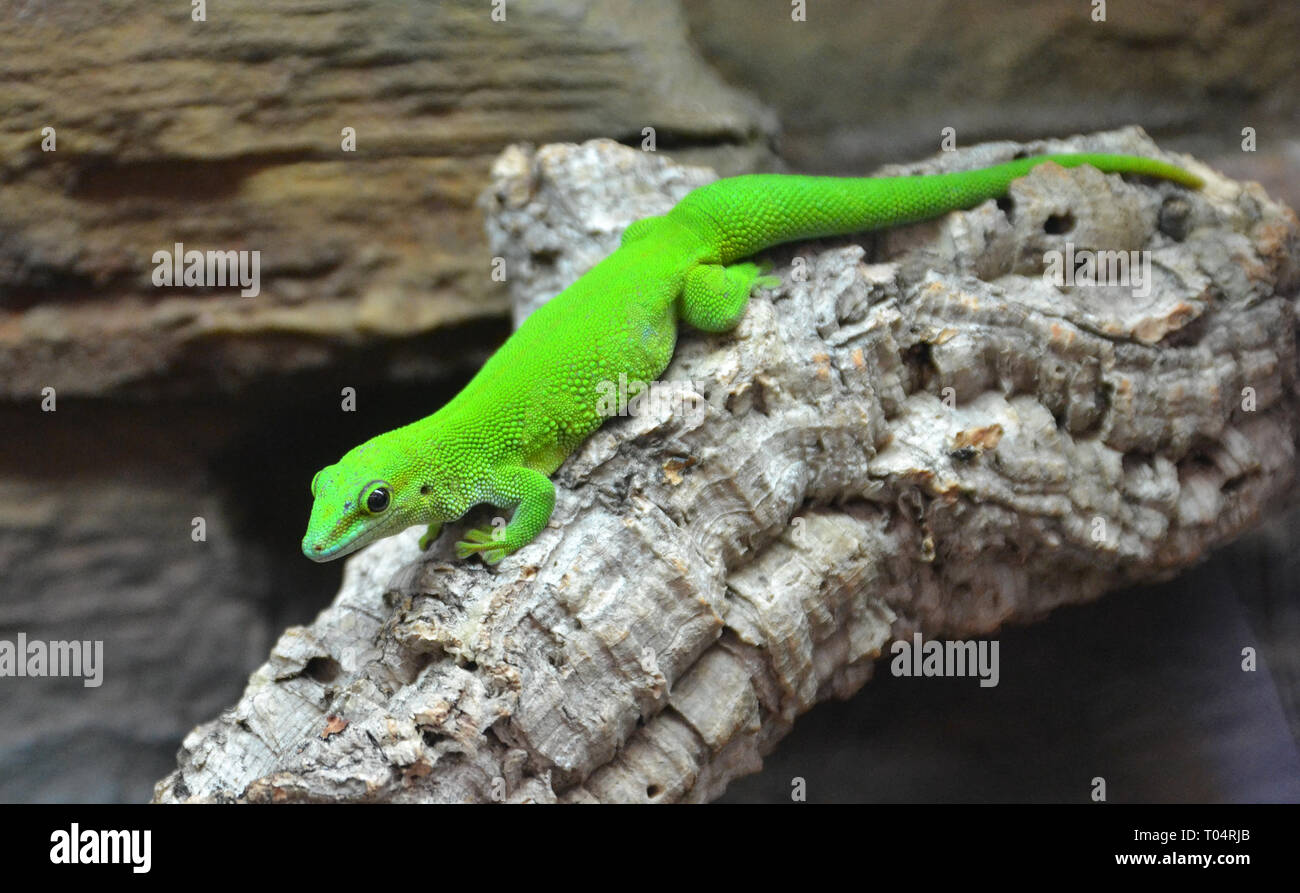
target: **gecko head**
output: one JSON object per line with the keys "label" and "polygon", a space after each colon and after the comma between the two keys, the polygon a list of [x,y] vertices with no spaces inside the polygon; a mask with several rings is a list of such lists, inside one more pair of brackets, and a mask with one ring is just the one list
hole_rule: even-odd
{"label": "gecko head", "polygon": [[314,499],[308,526],[302,542],[303,554],[314,561],[323,562],[347,555],[374,541],[397,533],[420,521],[418,499],[422,486],[411,464],[393,460],[397,454],[382,434],[353,449],[337,462],[320,470],[311,481],[311,491]]}

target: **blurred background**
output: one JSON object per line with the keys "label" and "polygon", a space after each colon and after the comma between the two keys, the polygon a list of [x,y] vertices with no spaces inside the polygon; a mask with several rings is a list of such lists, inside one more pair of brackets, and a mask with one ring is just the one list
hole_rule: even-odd
{"label": "blurred background", "polygon": [[[1293,207],[1300,205],[1300,5],[1291,0],[1148,0],[1142,3],[807,0],[509,0],[501,22],[488,1],[220,0],[197,12],[190,0],[0,0],[0,638],[104,640],[104,685],[90,690],[75,679],[0,679],[0,801],[146,801],[187,730],[231,704],[284,626],[308,621],[333,598],[342,564],[313,565],[299,554],[313,473],[365,438],[431,412],[456,391],[509,332],[508,295],[491,280],[479,196],[494,158],[507,145],[609,137],[637,146],[650,126],[660,152],[728,174],[765,170],[852,174],[935,153],[948,126],[960,143],[1057,136],[1139,123],[1167,149],[1191,152],[1233,178],[1256,180]],[[988,690],[971,681],[878,678],[850,701],[820,706],[805,717],[760,773],[732,785],[728,801],[788,800],[793,776],[807,779],[810,801],[1082,801],[1092,776],[1107,776],[1112,801],[1300,801],[1299,514],[1292,512],[1167,585],[1123,592],[1002,634],[1002,685]],[[152,254],[174,245],[261,251],[261,292],[154,288]],[[1240,672],[1243,647],[1260,650],[1260,673]],[[342,388],[356,388],[356,412],[339,411]],[[355,128],[356,152],[342,151],[343,128]],[[205,519],[206,540],[192,541],[192,519]],[[57,409],[41,411],[52,387]]]}

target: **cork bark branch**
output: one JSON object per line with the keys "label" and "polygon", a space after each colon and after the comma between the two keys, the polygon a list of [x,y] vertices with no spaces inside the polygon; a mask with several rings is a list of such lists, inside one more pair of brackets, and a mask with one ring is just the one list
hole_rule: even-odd
{"label": "cork bark branch", "polygon": [[[1204,192],[1045,165],[1014,185],[1009,199],[886,233],[786,246],[768,253],[784,285],[756,296],[737,331],[716,337],[683,331],[660,398],[606,425],[560,468],[555,518],[537,540],[493,569],[451,557],[455,526],[429,553],[419,554],[414,529],[351,558],[339,596],[310,626],[287,629],[236,705],[185,738],[177,770],[157,785],[155,800],[344,801],[707,801],[751,771],[810,706],[862,687],[899,636],[974,638],[1129,584],[1172,577],[1279,506],[1293,489],[1297,427],[1295,330],[1300,247],[1295,216],[1254,186],[1230,182],[1182,157],[1210,182]],[[483,201],[494,251],[504,257],[520,315],[612,249],[626,223],[664,210],[712,173],[600,141],[505,152]],[[883,173],[918,173],[978,166],[1041,151],[1160,152],[1139,129],[1056,141],[985,145]],[[1054,251],[1137,250],[1150,262],[1148,287],[1052,284],[1042,274]]]}

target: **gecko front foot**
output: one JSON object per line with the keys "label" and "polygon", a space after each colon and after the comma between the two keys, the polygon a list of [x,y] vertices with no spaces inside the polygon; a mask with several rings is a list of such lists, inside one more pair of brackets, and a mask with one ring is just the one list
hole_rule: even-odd
{"label": "gecko front foot", "polygon": [[473,528],[465,532],[465,540],[459,541],[455,544],[456,553],[459,558],[466,558],[476,553],[480,554],[484,562],[489,565],[496,565],[507,555],[514,550],[509,548],[504,539],[504,529],[496,527]]}
{"label": "gecko front foot", "polygon": [[418,544],[421,551],[426,551],[440,535],[442,528],[442,522],[436,522],[428,525],[426,531],[421,537]]}

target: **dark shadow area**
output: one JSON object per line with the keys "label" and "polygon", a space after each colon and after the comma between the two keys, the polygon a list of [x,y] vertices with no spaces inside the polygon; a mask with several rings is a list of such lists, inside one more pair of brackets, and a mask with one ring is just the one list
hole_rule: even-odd
{"label": "dark shadow area", "polygon": [[[341,581],[344,560],[317,564],[301,555],[301,541],[312,507],[310,484],[315,473],[367,439],[427,416],[445,404],[470,379],[471,373],[438,384],[384,381],[384,365],[359,356],[344,366],[318,375],[255,386],[239,398],[244,405],[239,428],[214,456],[209,467],[233,532],[246,550],[261,553],[269,578],[271,600],[265,607],[268,620],[277,629],[310,622],[333,598]],[[355,411],[343,411],[343,388],[356,389]]]}
{"label": "dark shadow area", "polygon": [[[1296,553],[1273,526],[1215,554],[1207,563],[1166,584],[1114,592],[1089,605],[1061,609],[1039,624],[1001,630],[999,686],[981,689],[976,679],[893,677],[886,657],[877,663],[877,675],[851,701],[822,704],[798,720],[794,730],[765,761],[763,772],[734,782],[720,802],[789,802],[793,778],[806,779],[809,802],[1089,802],[1093,777],[1105,778],[1108,802],[1300,802],[1300,756],[1284,703],[1294,697],[1294,639],[1279,634],[1300,615]],[[1242,671],[1242,648],[1255,647],[1260,655],[1258,672]],[[1262,602],[1273,605],[1268,627],[1255,627]]]}

